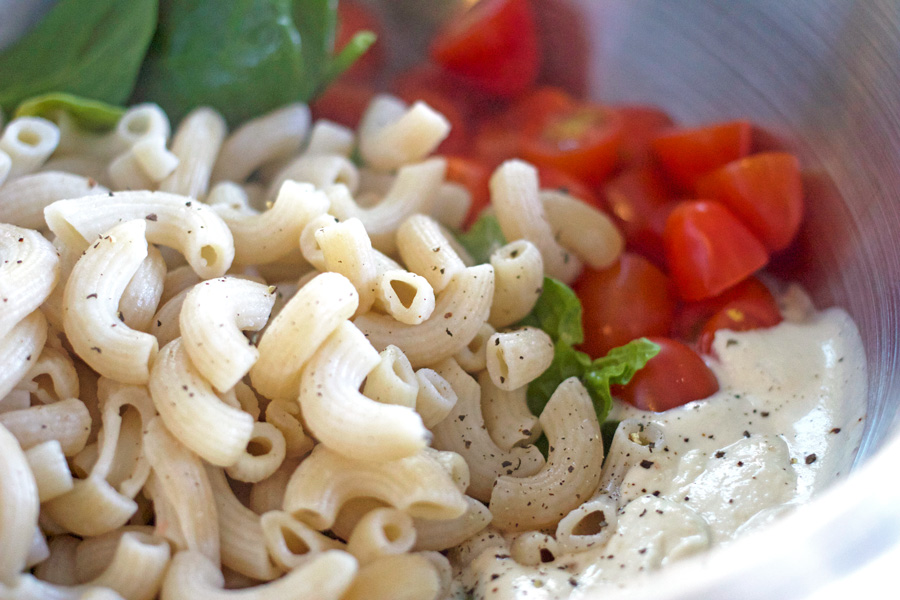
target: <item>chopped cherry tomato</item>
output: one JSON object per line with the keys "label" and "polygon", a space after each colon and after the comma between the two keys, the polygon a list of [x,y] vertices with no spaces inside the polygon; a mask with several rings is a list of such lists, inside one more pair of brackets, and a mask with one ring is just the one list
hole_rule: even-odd
{"label": "chopped cherry tomato", "polygon": [[757,277],[750,277],[719,295],[700,301],[683,303],[677,308],[671,331],[671,336],[686,342],[693,342],[697,341],[705,324],[716,314],[735,301],[747,302],[772,307],[777,311],[777,304],[771,292]]}
{"label": "chopped cherry tomato", "polygon": [[701,333],[699,341],[699,348],[701,352],[710,354],[716,331],[723,329],[734,331],[747,331],[755,329],[773,327],[782,321],[781,314],[774,300],[770,303],[757,302],[746,299],[739,299],[729,303],[713,316],[706,324]]}
{"label": "chopped cherry tomato", "polygon": [[505,124],[498,122],[487,122],[480,125],[476,132],[473,142],[474,152],[479,161],[487,165],[492,169],[508,159],[520,156],[521,137],[518,131],[508,128]]}
{"label": "chopped cherry tomato", "polygon": [[375,94],[374,90],[371,86],[361,83],[339,80],[329,85],[321,95],[317,97],[311,105],[312,115],[317,119],[324,118],[353,129],[357,127],[362,116]]}
{"label": "chopped cherry tomato", "polygon": [[540,53],[534,16],[528,0],[482,0],[455,19],[451,19],[436,35],[430,49],[430,56],[435,62],[451,72],[463,77],[481,90],[502,97],[513,97],[532,86],[538,74]]}
{"label": "chopped cherry tomato", "polygon": [[799,162],[793,154],[771,152],[757,154],[731,162],[701,178],[697,184],[698,193],[703,197],[716,200],[725,205],[740,218],[773,253],[789,246],[799,229],[803,213],[803,196]]}
{"label": "chopped cherry tomato", "polygon": [[651,158],[650,143],[661,133],[672,126],[673,122],[667,113],[655,107],[634,105],[612,107],[619,113],[623,120],[624,132],[622,146],[620,150],[621,162],[625,165],[642,165],[648,163]]}
{"label": "chopped cherry tomato", "polygon": [[667,219],[663,237],[664,247],[670,274],[682,298],[686,300],[699,300],[717,295],[751,275],[767,263],[768,255],[762,243],[726,208],[719,203],[708,201],[687,201],[677,205]]}
{"label": "chopped cherry tomato", "polygon": [[628,248],[640,253],[661,265],[665,263],[662,238],[666,220],[675,203],[665,180],[654,167],[648,165],[627,169],[608,182],[603,188],[605,204],[609,212],[625,236]]}
{"label": "chopped cherry tomato", "polygon": [[745,121],[734,121],[692,129],[678,129],[656,137],[651,144],[652,150],[666,172],[676,184],[686,191],[694,191],[696,182],[701,176],[730,162],[746,156],[750,152],[751,138],[751,124]]}
{"label": "chopped cherry tomato", "polygon": [[552,112],[548,111],[532,121],[528,122],[522,138],[522,157],[539,167],[550,167],[566,173],[590,185],[599,184],[614,170],[618,162],[618,154],[623,138],[623,126],[621,117],[615,112],[598,105],[571,101],[568,106]]}
{"label": "chopped cherry tomato", "polygon": [[539,167],[538,172],[541,189],[554,189],[564,192],[589,204],[599,209],[604,210],[604,208],[595,195],[584,183],[562,171],[546,167]]}
{"label": "chopped cherry tomato", "polygon": [[616,396],[640,409],[660,412],[683,405],[689,402],[706,398],[717,392],[719,387],[716,377],[698,354],[688,346],[670,338],[651,337],[650,340],[661,347],[660,352],[647,362],[646,366],[638,371],[626,386],[613,386],[611,391]]}
{"label": "chopped cherry tomato", "polygon": [[446,181],[457,183],[467,188],[471,196],[472,202],[463,225],[463,229],[468,229],[478,218],[483,209],[490,203],[489,183],[491,171],[488,167],[474,160],[458,156],[446,156]]}
{"label": "chopped cherry tomato", "polygon": [[337,4],[337,26],[335,32],[335,48],[340,51],[359,31],[370,31],[376,34],[377,38],[375,42],[341,77],[359,81],[370,82],[375,79],[384,62],[383,41],[384,30],[379,19],[368,9],[363,5],[352,0],[341,0]]}
{"label": "chopped cherry tomato", "polygon": [[601,271],[586,268],[583,274],[572,287],[581,301],[584,311],[582,316],[585,336],[581,349],[596,358],[603,356],[611,349],[643,336],[666,335],[670,328],[675,307],[675,299],[669,279],[664,273],[646,259],[636,254],[623,253],[618,262],[611,267]]}

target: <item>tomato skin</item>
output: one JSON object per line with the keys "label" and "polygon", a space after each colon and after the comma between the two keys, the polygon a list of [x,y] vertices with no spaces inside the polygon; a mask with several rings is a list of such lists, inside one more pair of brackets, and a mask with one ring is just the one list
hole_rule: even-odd
{"label": "tomato skin", "polygon": [[540,55],[538,37],[533,11],[528,0],[482,0],[464,13],[446,23],[433,40],[429,52],[432,60],[447,70],[464,78],[477,88],[500,97],[511,97],[523,92],[533,85],[538,73]]}
{"label": "tomato skin", "polygon": [[740,218],[757,236],[771,252],[782,250],[789,245],[799,230],[803,215],[803,194],[799,162],[795,155],[779,152],[757,154],[731,162],[701,178],[697,183],[698,193],[703,197],[716,200],[725,205]]}
{"label": "tomato skin", "polygon": [[384,29],[379,19],[368,9],[363,5],[352,0],[341,0],[337,4],[337,23],[334,46],[337,52],[344,47],[357,32],[366,30],[375,33],[377,37],[375,43],[340,77],[351,80],[365,82],[373,82],[384,64],[383,38]]}
{"label": "tomato skin", "polygon": [[715,314],[721,311],[734,302],[747,302],[773,308],[778,313],[777,304],[771,292],[756,276],[746,279],[735,286],[714,297],[699,301],[682,303],[677,307],[671,330],[671,337],[692,343],[698,340],[705,325]]}
{"label": "tomato skin", "polygon": [[716,377],[694,350],[682,343],[669,338],[657,337],[648,338],[661,347],[660,352],[647,363],[643,369],[639,370],[626,386],[613,386],[611,392],[624,401],[642,410],[661,412],[683,405],[689,402],[706,398],[717,392],[719,387]]}
{"label": "tomato skin", "polygon": [[483,209],[489,205],[490,201],[489,181],[492,171],[485,165],[475,160],[460,156],[445,156],[447,166],[445,180],[462,185],[469,191],[472,202],[462,228],[467,230],[478,218]]}
{"label": "tomato skin", "polygon": [[362,116],[375,94],[374,89],[367,84],[339,79],[328,86],[323,93],[316,98],[310,106],[314,119],[324,118],[353,129],[357,128]]}
{"label": "tomato skin", "polygon": [[599,201],[590,188],[581,181],[561,171],[546,167],[538,167],[538,172],[541,188],[546,189],[559,190],[581,200],[590,205],[601,210],[605,210],[604,206]]}
{"label": "tomato skin", "polygon": [[582,321],[585,333],[585,341],[581,346],[582,350],[595,358],[603,356],[611,349],[643,336],[666,335],[671,326],[675,307],[675,298],[669,278],[657,267],[639,255],[625,252],[615,265],[601,271],[587,269],[572,286],[583,305]]}
{"label": "tomato skin", "polygon": [[626,169],[605,184],[603,188],[604,205],[609,213],[626,238],[627,248],[640,253],[661,265],[665,264],[663,241],[663,233],[668,215],[675,206],[674,195],[661,174],[653,166],[646,165]]}
{"label": "tomato skin", "polygon": [[667,218],[663,236],[666,259],[670,274],[682,298],[686,300],[699,300],[717,295],[751,275],[768,262],[768,254],[762,244],[733,214],[720,204],[712,201],[687,201],[678,204]]}
{"label": "tomato skin", "polygon": [[716,312],[704,326],[699,339],[699,350],[705,354],[711,354],[715,333],[722,328],[737,332],[772,327],[782,322],[782,316],[774,300],[770,304],[744,299],[738,299],[727,304],[720,311]]}
{"label": "tomato skin", "polygon": [[556,112],[545,113],[527,129],[522,141],[522,158],[540,167],[549,167],[566,173],[590,185],[598,185],[610,175],[618,164],[619,152],[624,136],[623,122],[619,114],[596,104],[572,102],[569,106]]}
{"label": "tomato skin", "polygon": [[637,166],[646,164],[653,160],[650,147],[651,141],[663,132],[673,126],[673,122],[667,113],[653,106],[635,105],[624,105],[611,107],[623,118],[624,137],[620,151],[620,162],[627,166]]}
{"label": "tomato skin", "polygon": [[674,130],[656,137],[651,143],[653,153],[669,177],[684,190],[690,192],[694,191],[698,179],[713,170],[749,154],[751,145],[751,124],[746,121],[732,121],[698,128]]}

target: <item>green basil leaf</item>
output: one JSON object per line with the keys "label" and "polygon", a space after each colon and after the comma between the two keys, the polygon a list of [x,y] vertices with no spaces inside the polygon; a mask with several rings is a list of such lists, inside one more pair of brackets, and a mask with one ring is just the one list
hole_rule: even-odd
{"label": "green basil leaf", "polygon": [[130,95],[157,23],[157,0],[61,0],[35,28],[11,47],[0,53],[0,108],[9,113],[25,99],[51,92],[63,92],[116,104],[125,102]]}
{"label": "green basil leaf", "polygon": [[588,368],[582,380],[592,399],[600,422],[604,422],[612,405],[611,385],[626,385],[638,370],[644,367],[649,360],[658,354],[661,347],[645,338],[640,338],[622,346],[614,348],[608,352],[606,356],[595,360]]}
{"label": "green basil leaf", "polygon": [[207,105],[218,109],[230,124],[235,124],[299,99],[304,84],[300,34],[292,19],[292,0],[161,0],[160,21],[142,72],[137,98],[159,103],[174,122],[195,106]]}
{"label": "green basil leaf", "polygon": [[610,451],[612,441],[615,433],[621,421],[617,420],[607,420],[601,424],[601,434],[604,450],[604,464]]}
{"label": "green basil leaf", "polygon": [[377,37],[373,32],[367,31],[361,31],[356,33],[352,39],[345,45],[329,64],[319,83],[319,90],[323,89],[352,66],[372,45],[376,41]]}
{"label": "green basil leaf", "polygon": [[577,351],[564,341],[560,340],[555,343],[554,357],[549,367],[537,378],[528,384],[527,395],[527,404],[533,415],[539,416],[559,384],[570,377],[577,377],[581,378],[591,363],[590,357],[585,353]]}
{"label": "green basil leaf", "polygon": [[465,248],[476,263],[480,264],[489,262],[490,256],[495,250],[505,245],[506,241],[496,217],[492,215],[483,215],[471,226],[467,232],[458,234],[457,239],[461,245]]}
{"label": "green basil leaf", "polygon": [[56,115],[60,112],[68,113],[80,127],[86,130],[97,131],[107,130],[113,128],[125,112],[125,108],[82,97],[64,93],[50,93],[25,100],[19,105],[14,114],[15,118],[27,116],[35,116],[55,121]]}
{"label": "green basil leaf", "polygon": [[292,11],[293,20],[299,32],[302,42],[302,76],[300,94],[300,98],[310,98],[317,92],[334,50],[335,35],[337,24],[337,8],[338,0],[294,0]]}
{"label": "green basil leaf", "polygon": [[583,343],[582,317],[582,305],[573,290],[563,283],[550,277],[545,277],[541,295],[530,314],[520,322],[518,326],[527,325],[539,327],[551,336],[554,341],[562,341],[571,346]]}

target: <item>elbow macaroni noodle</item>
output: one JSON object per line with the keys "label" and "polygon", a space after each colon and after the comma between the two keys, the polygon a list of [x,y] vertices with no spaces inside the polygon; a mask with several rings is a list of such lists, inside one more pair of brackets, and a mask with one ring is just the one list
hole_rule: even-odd
{"label": "elbow macaroni noodle", "polygon": [[[539,561],[544,550],[578,552],[610,536],[620,487],[630,476],[622,448],[635,442],[617,433],[610,466],[602,475],[599,427],[583,389],[571,381],[559,387],[539,420],[526,409],[525,386],[548,367],[554,351],[547,333],[530,327],[509,329],[532,310],[546,273],[571,282],[583,264],[603,267],[621,252],[621,236],[607,218],[564,194],[539,190],[532,167],[518,161],[503,164],[491,180],[496,213],[509,243],[478,266],[447,230],[462,223],[471,200],[464,188],[445,182],[445,160],[429,156],[450,130],[445,118],[426,105],[378,96],[356,132],[325,121],[311,123],[307,106],[290,104],[228,133],[223,118],[211,108],[197,108],[172,132],[167,116],[153,104],[132,106],[109,134],[82,131],[70,117],[12,119],[0,134],[0,417],[0,597],[135,600],[242,597],[249,599],[443,598],[451,591],[451,559],[462,565],[480,549],[503,545],[525,562]],[[532,444],[544,430],[555,447],[546,461]],[[559,457],[565,454],[579,467],[573,475]],[[504,543],[498,531],[522,533]],[[348,159],[356,147],[364,165]],[[561,430],[583,430],[562,440]]]}

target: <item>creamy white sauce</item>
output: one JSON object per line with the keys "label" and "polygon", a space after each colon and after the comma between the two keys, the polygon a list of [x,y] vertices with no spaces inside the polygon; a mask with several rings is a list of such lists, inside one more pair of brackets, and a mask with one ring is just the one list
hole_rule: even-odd
{"label": "creamy white sauce", "polygon": [[619,488],[610,495],[619,510],[605,518],[612,533],[603,542],[583,552],[559,556],[535,568],[517,564],[509,554],[511,539],[491,529],[450,554],[458,566],[458,591],[474,592],[475,598],[577,598],[608,585],[621,586],[671,562],[727,542],[765,524],[804,501],[849,470],[862,438],[866,406],[866,366],[861,340],[852,319],[839,308],[816,313],[805,309],[801,293],[783,309],[787,321],[771,329],[739,333],[722,330],[713,345],[719,360],[709,362],[719,380],[720,391],[713,396],[663,413],[647,413],[618,403],[611,418],[638,420],[642,426],[661,430],[664,442],[653,447],[653,460],[631,467]]}

